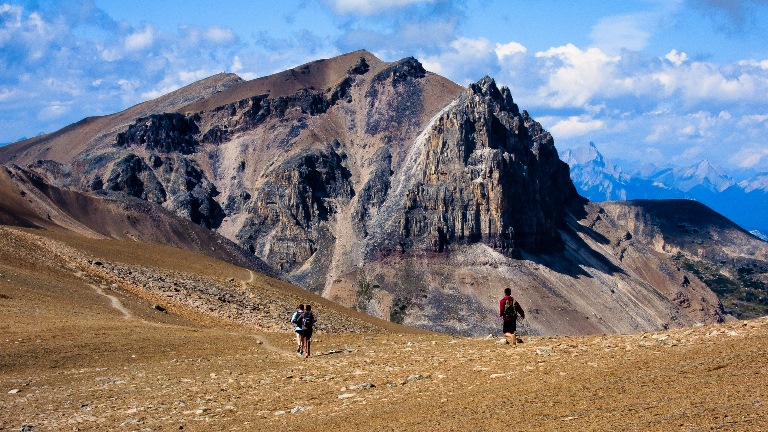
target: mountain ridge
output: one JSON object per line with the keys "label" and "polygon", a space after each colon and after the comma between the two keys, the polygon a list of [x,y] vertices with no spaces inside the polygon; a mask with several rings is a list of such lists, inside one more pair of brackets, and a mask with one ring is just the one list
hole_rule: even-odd
{"label": "mountain ridge", "polygon": [[719,167],[710,161],[705,160],[687,167],[658,167],[649,163],[637,168],[626,170],[622,168],[623,163],[605,159],[593,142],[578,148],[565,150],[560,154],[570,165],[572,179],[583,195],[593,201],[614,200],[682,198],[699,200],[738,223],[746,229],[768,232],[766,221],[768,210],[764,203],[764,196],[768,191],[765,174],[757,174],[738,182],[728,175]]}
{"label": "mountain ridge", "polygon": [[[336,302],[383,319],[428,330],[467,335],[485,334],[499,326],[495,319],[498,293],[507,286],[531,312],[523,330],[533,335],[639,331],[729,320],[736,309],[725,309],[709,286],[695,274],[699,249],[673,245],[682,232],[661,230],[649,207],[589,203],[577,194],[566,164],[560,160],[552,136],[513,101],[511,93],[488,76],[464,88],[426,70],[414,57],[384,63],[362,50],[249,81],[225,74],[189,85],[172,94],[111,116],[75,125],[65,131],[3,148],[0,157],[8,170],[28,173],[49,186],[90,196],[145,203],[162,209],[163,218],[181,218],[228,239],[242,253],[253,255],[282,278]],[[728,256],[734,263],[761,249],[749,236],[725,220],[701,227],[702,220],[676,222],[696,234],[694,242],[723,238],[721,248],[706,257],[707,262]],[[755,273],[745,276],[759,284],[762,273],[759,254]],[[78,137],[92,137],[73,146],[66,142]],[[678,253],[690,260],[679,266]]]}

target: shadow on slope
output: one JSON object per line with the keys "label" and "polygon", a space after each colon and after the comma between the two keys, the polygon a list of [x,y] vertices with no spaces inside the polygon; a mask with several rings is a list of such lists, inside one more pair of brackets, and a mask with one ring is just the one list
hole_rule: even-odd
{"label": "shadow on slope", "polygon": [[51,186],[30,172],[16,168],[3,168],[0,172],[0,224],[13,226],[72,231],[85,236],[161,244],[197,252],[271,276],[277,276],[277,272],[261,260],[224,237],[182,218],[175,216],[162,207],[124,194],[87,194]]}

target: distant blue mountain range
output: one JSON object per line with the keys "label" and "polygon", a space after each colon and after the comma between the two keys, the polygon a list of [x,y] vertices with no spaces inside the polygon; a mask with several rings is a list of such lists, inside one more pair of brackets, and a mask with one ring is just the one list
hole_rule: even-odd
{"label": "distant blue mountain range", "polygon": [[561,159],[569,165],[572,180],[582,195],[592,201],[685,198],[699,201],[725,216],[757,236],[767,240],[764,234],[768,233],[768,173],[751,175],[738,182],[724,173],[721,168],[707,160],[688,167],[659,167],[652,164],[640,164],[618,160],[614,161],[604,158],[593,142],[581,147],[560,152]]}

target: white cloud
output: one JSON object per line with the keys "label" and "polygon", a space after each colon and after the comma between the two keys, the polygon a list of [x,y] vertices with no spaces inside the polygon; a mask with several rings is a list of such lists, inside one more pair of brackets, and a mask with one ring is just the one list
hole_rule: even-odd
{"label": "white cloud", "polygon": [[643,141],[647,143],[657,143],[662,142],[665,138],[669,136],[670,130],[669,125],[661,123],[663,124],[656,124],[652,125],[652,131],[644,137]]}
{"label": "white cloud", "polygon": [[488,64],[494,64],[497,57],[494,46],[489,40],[482,38],[475,39],[462,37],[454,40],[449,44],[449,48],[435,56],[423,56],[422,63],[425,69],[451,78],[461,84],[467,84],[478,80],[488,73]]}
{"label": "white cloud", "polygon": [[678,52],[675,48],[667,54],[666,53],[665,58],[675,65],[680,66],[688,60],[688,55],[684,52]]}
{"label": "white cloud", "polygon": [[231,64],[230,70],[235,73],[236,73],[242,70],[243,66],[240,57],[236,55],[233,59],[232,66]]}
{"label": "white cloud", "polygon": [[739,127],[745,127],[762,126],[768,128],[768,114],[753,114],[751,115],[746,115],[741,118],[739,122]]}
{"label": "white cloud", "polygon": [[419,3],[432,3],[437,0],[326,0],[338,13],[345,14],[359,14],[368,15],[390,9],[393,9]]}
{"label": "white cloud", "polygon": [[217,72],[207,69],[200,69],[192,71],[183,70],[178,72],[178,76],[180,81],[185,85],[198,80],[206,78],[215,74]]}
{"label": "white cloud", "polygon": [[552,134],[555,139],[565,139],[583,136],[605,128],[605,124],[603,121],[583,116],[571,116],[564,119],[560,119],[548,117],[541,117],[540,122],[545,125],[552,124],[546,129]]}
{"label": "white cloud", "polygon": [[69,112],[70,107],[66,104],[55,102],[45,107],[38,113],[37,118],[42,121],[48,121],[56,119],[61,117],[65,115]]}
{"label": "white cloud", "polygon": [[764,146],[748,146],[742,148],[735,154],[731,157],[730,162],[742,168],[752,168],[759,165],[764,158],[768,159],[768,149]]}
{"label": "white cloud", "polygon": [[212,42],[221,44],[230,42],[234,40],[235,36],[232,30],[223,27],[213,26],[208,29],[205,33],[205,37]]}
{"label": "white cloud", "polygon": [[692,146],[685,149],[678,157],[679,159],[684,160],[692,160],[700,156],[703,152],[704,148],[698,144],[697,146]]}
{"label": "white cloud", "polygon": [[527,53],[526,47],[519,43],[514,41],[504,44],[496,43],[495,50],[494,50],[497,56],[500,61],[507,57],[517,54],[523,54]]}
{"label": "white cloud", "polygon": [[142,30],[132,33],[125,38],[124,47],[127,51],[137,51],[145,49],[149,47],[153,44],[155,37],[155,31],[153,27],[148,25]]}
{"label": "white cloud", "polygon": [[590,36],[593,41],[595,47],[608,52],[617,53],[624,49],[639,51],[646,47],[651,34],[648,30],[651,16],[647,14],[628,14],[630,15],[611,16],[601,19],[592,29]]}
{"label": "white cloud", "polygon": [[543,98],[548,101],[550,105],[555,107],[574,106],[582,106],[586,104],[597,94],[613,93],[613,87],[631,87],[631,83],[616,79],[615,68],[621,57],[608,55],[597,48],[593,48],[583,51],[571,43],[565,46],[551,48],[547,51],[535,53],[535,57],[546,61],[541,72],[547,75],[547,83],[539,89],[539,97]]}
{"label": "white cloud", "polygon": [[16,92],[14,90],[10,90],[6,89],[2,88],[4,89],[0,89],[0,101],[4,101],[12,99],[15,95]]}
{"label": "white cloud", "polygon": [[743,60],[738,62],[738,65],[742,67],[750,67],[759,68],[764,70],[768,70],[768,59],[760,61],[753,59],[749,59],[747,60]]}

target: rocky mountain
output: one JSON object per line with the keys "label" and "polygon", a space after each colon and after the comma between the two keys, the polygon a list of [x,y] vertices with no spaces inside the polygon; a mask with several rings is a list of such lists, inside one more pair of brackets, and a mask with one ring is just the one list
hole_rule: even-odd
{"label": "rocky mountain", "polygon": [[759,236],[768,231],[768,176],[761,174],[738,183],[715,164],[706,160],[688,167],[658,167],[652,164],[646,164],[632,169],[626,162],[606,160],[593,143],[587,145],[563,151],[560,157],[570,166],[571,176],[580,193],[592,201],[646,199],[666,199],[673,198],[692,199],[702,202],[747,229],[757,231]]}
{"label": "rocky mountain", "polygon": [[[524,331],[533,334],[628,332],[727,320],[742,303],[728,303],[725,309],[700,268],[703,263],[740,263],[736,269],[749,266],[757,298],[735,299],[756,306],[745,314],[760,314],[759,302],[764,300],[765,244],[702,206],[686,202],[672,204],[678,214],[648,203],[597,205],[582,199],[571,181],[568,166],[560,160],[551,135],[514,102],[509,90],[487,77],[464,88],[426,70],[414,57],[387,63],[362,50],[246,82],[231,74],[220,74],[110,116],[86,119],[54,133],[0,148],[0,159],[12,179],[35,178],[35,189],[125,203],[125,208],[149,206],[165,217],[186,220],[227,239],[282,278],[339,303],[397,323],[456,334],[482,335],[497,330],[496,307],[502,289],[509,286],[529,312]],[[49,201],[76,223],[85,215],[71,199]],[[18,206],[4,208],[6,224],[19,220]],[[8,195],[20,195],[21,186],[7,187]]]}

